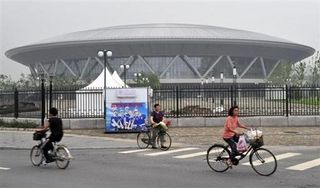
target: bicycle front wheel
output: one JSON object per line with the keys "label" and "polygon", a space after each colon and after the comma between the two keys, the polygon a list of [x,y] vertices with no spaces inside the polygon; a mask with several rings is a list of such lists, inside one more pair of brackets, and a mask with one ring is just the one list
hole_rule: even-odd
{"label": "bicycle front wheel", "polygon": [[40,150],[40,146],[36,145],[34,146],[33,146],[30,152],[30,157],[31,163],[35,166],[40,166],[41,163],[44,159],[43,153],[41,149]]}
{"label": "bicycle front wheel", "polygon": [[166,132],[160,132],[157,137],[156,139],[158,147],[162,150],[164,151],[168,150],[171,146],[172,142],[171,136]]}
{"label": "bicycle front wheel", "polygon": [[229,167],[227,163],[227,161],[230,157],[230,151],[224,146],[215,144],[208,149],[206,158],[208,164],[211,169],[217,172],[225,172]]}
{"label": "bicycle front wheel", "polygon": [[276,171],[277,167],[277,161],[275,157],[272,152],[266,149],[262,148],[259,148],[251,152],[249,159],[251,166],[256,173],[263,176],[269,176],[273,174]]}
{"label": "bicycle front wheel", "polygon": [[71,155],[69,151],[66,147],[62,146],[59,146],[56,151],[56,164],[58,168],[62,169],[66,169],[69,165],[71,157]]}
{"label": "bicycle front wheel", "polygon": [[140,149],[144,149],[148,147],[151,143],[150,144],[151,140],[150,135],[146,132],[140,132],[139,134],[138,132],[137,139],[137,144]]}

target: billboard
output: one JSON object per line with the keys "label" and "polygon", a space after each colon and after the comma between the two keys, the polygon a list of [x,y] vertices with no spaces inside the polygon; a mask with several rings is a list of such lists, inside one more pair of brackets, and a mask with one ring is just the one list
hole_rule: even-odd
{"label": "billboard", "polygon": [[148,88],[122,88],[120,89],[108,89],[106,92],[106,115],[105,130],[107,133],[128,132],[139,132],[144,129],[148,121],[149,106],[148,103],[148,92],[149,92]]}

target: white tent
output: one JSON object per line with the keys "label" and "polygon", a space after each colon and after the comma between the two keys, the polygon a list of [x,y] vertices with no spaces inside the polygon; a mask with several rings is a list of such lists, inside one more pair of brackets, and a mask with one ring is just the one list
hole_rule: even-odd
{"label": "white tent", "polygon": [[81,113],[78,115],[86,117],[96,115],[103,115],[103,104],[104,98],[102,94],[101,96],[101,91],[103,90],[104,86],[104,73],[106,70],[106,87],[109,88],[121,88],[125,85],[124,83],[116,72],[111,75],[108,69],[106,68],[94,81],[87,86],[77,91],[76,92],[76,106],[75,113]]}
{"label": "white tent", "polygon": [[128,87],[129,86],[125,84],[118,74],[117,71],[114,71],[112,75],[112,77],[117,83],[121,85],[121,87],[126,87],[124,86]]}

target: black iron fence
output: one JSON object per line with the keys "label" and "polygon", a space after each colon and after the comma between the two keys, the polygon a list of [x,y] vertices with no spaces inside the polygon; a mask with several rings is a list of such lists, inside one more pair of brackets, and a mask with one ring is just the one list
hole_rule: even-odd
{"label": "black iron fence", "polygon": [[[157,89],[153,90],[153,94],[150,98],[150,107],[156,103],[160,104],[168,117],[215,117],[226,116],[228,108],[235,104],[240,105],[240,112],[242,116],[297,116],[320,115],[320,86],[276,86],[258,85],[254,86],[250,85],[246,86],[222,85],[212,85],[210,86],[191,87],[183,86],[179,86]],[[103,118],[103,95],[102,88],[83,89],[77,88],[62,88],[64,89],[53,88],[51,93],[49,87],[42,90],[38,88],[32,89],[19,89],[7,91],[0,91],[0,117],[33,118],[41,118],[43,106],[46,115],[50,106],[57,107],[62,118]],[[46,97],[43,105],[42,96]]]}

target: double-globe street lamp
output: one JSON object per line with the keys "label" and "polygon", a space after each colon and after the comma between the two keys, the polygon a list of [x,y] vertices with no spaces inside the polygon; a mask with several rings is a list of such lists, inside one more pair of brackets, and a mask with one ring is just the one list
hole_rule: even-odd
{"label": "double-globe street lamp", "polygon": [[123,64],[119,66],[121,67],[120,68],[124,70],[124,80],[125,86],[126,88],[127,84],[126,80],[127,78],[126,79],[127,75],[127,71],[130,67],[130,65]]}
{"label": "double-globe street lamp", "polygon": [[[233,77],[234,91],[238,90],[236,88],[237,71],[236,66],[234,66],[233,69]],[[233,105],[236,105],[237,104],[236,97],[237,99],[236,94],[238,92],[233,92],[235,93],[234,98]]]}
{"label": "double-globe street lamp", "polygon": [[101,57],[99,58],[103,57],[104,59],[104,92],[103,90],[104,98],[104,119],[106,119],[106,75],[107,56],[108,58],[112,57],[112,51],[104,49],[105,50],[102,50],[98,51],[98,57]]}

